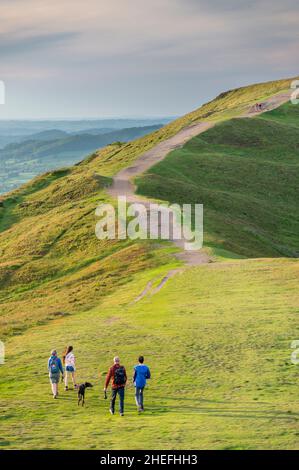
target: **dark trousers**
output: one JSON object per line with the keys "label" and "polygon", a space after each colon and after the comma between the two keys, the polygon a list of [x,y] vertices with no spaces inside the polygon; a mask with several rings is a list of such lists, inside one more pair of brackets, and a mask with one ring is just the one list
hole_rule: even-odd
{"label": "dark trousers", "polygon": [[135,395],[136,405],[142,409],[143,409],[143,395],[144,387],[136,387],[135,390]]}
{"label": "dark trousers", "polygon": [[119,409],[120,413],[123,413],[124,411],[124,403],[125,391],[124,387],[120,387],[122,388],[118,388],[112,389],[112,392],[111,403],[110,407],[113,412],[115,411],[115,403],[117,395],[118,393],[119,397]]}

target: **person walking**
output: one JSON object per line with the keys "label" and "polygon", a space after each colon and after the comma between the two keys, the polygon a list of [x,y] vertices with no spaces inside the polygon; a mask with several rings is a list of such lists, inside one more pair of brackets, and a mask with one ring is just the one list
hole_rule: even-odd
{"label": "person walking", "polygon": [[70,374],[72,379],[72,380],[74,388],[77,388],[75,374],[76,369],[75,364],[75,357],[73,351],[73,346],[68,346],[65,351],[63,355],[63,362],[65,366],[65,391],[68,391],[68,379]]}
{"label": "person walking", "polygon": [[52,350],[51,355],[48,361],[48,369],[51,386],[52,391],[53,395],[53,398],[56,399],[58,395],[58,386],[60,377],[60,373],[61,373],[63,378],[64,373],[62,365],[60,358],[58,358],[56,350]]}
{"label": "person walking", "polygon": [[151,378],[150,368],[144,364],[144,357],[139,355],[138,361],[138,365],[134,366],[134,371],[133,382],[135,386],[135,399],[138,411],[143,413],[144,409],[144,389],[146,385],[146,381]]}
{"label": "person walking", "polygon": [[110,405],[110,412],[113,416],[115,412],[115,404],[117,395],[119,395],[119,411],[121,416],[125,415],[124,414],[124,408],[125,388],[127,380],[127,376],[125,367],[120,364],[120,360],[117,355],[114,359],[114,365],[110,368],[106,377],[104,392],[106,393],[110,382],[112,379],[112,393]]}

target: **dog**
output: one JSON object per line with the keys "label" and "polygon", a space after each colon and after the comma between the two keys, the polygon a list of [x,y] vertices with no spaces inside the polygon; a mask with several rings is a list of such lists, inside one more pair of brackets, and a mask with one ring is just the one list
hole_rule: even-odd
{"label": "dog", "polygon": [[93,387],[92,383],[86,382],[85,383],[78,385],[78,407],[80,404],[81,401],[83,407],[85,403],[85,389]]}

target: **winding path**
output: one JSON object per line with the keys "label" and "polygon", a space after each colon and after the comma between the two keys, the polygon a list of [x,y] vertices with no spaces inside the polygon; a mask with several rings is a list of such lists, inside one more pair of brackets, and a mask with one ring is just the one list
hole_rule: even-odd
{"label": "winding path", "polygon": [[[173,150],[181,147],[192,138],[200,134],[213,127],[216,123],[203,121],[184,128],[174,136],[169,138],[158,144],[148,151],[142,154],[138,159],[134,161],[133,165],[122,170],[114,177],[113,182],[108,191],[111,197],[116,198],[119,196],[126,196],[128,202],[141,203],[148,208],[153,201],[144,197],[135,194],[135,187],[132,181],[135,177],[140,175],[165,158],[167,154]],[[184,246],[185,240],[176,240],[169,238],[176,246],[180,248],[180,252],[176,256],[188,265],[199,265],[212,261],[204,250],[192,251],[185,251]],[[273,96],[263,103],[262,110],[257,111],[255,106],[251,106],[242,114],[238,118],[246,118],[253,117],[276,108],[289,100],[293,90],[289,92],[281,93]]]}

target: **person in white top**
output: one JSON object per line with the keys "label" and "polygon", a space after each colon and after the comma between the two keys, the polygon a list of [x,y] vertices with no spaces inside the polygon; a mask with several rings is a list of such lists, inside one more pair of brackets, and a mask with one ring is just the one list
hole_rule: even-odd
{"label": "person in white top", "polygon": [[75,357],[73,351],[73,346],[68,346],[65,351],[63,355],[63,362],[65,366],[65,391],[69,390],[68,389],[68,382],[69,374],[71,374],[73,384],[74,388],[77,388],[75,374],[76,369],[75,364]]}

